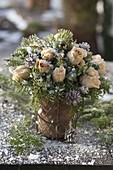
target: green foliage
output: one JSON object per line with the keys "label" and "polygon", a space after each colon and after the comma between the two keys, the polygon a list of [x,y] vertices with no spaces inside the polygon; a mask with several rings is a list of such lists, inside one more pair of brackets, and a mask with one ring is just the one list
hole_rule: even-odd
{"label": "green foliage", "polygon": [[[9,138],[8,140],[11,146],[13,147],[17,154],[29,154],[32,150],[33,148],[38,149],[42,147],[44,143],[40,135],[37,134],[36,129],[34,129],[33,125],[35,125],[35,118],[36,120],[35,114],[31,107],[29,103],[30,97],[28,93],[23,92],[23,96],[18,90],[20,89],[16,89],[15,82],[11,82],[13,81],[8,76],[1,74],[0,75],[0,87],[3,91],[3,93],[1,95],[7,100],[8,100],[15,105],[15,109],[21,111],[21,112],[23,115],[23,119],[20,121],[15,121],[9,129]],[[32,115],[34,115],[34,119],[32,119]]]}
{"label": "green foliage", "polygon": [[[85,105],[82,116],[81,117],[80,121],[83,123],[85,121],[89,120],[93,122],[98,128],[104,128],[102,127],[101,126],[101,122],[103,127],[104,122],[103,124],[104,120],[107,124],[108,122],[108,124],[105,125],[108,125],[109,124],[109,127],[110,125],[109,122],[112,122],[113,112],[113,100],[108,101],[104,101],[98,100],[99,101],[87,104],[85,100]],[[100,126],[99,124],[100,122]]]}
{"label": "green foliage", "polygon": [[[13,66],[15,67],[16,66],[24,64],[22,60],[20,60],[12,58],[13,59],[8,60],[10,59],[6,59],[6,60],[8,63],[8,67]],[[22,56],[24,55],[22,54],[21,54]],[[18,55],[20,55],[19,53]]]}
{"label": "green foliage", "polygon": [[95,100],[99,98],[100,95],[102,97],[105,93],[109,93],[110,87],[112,84],[111,80],[106,79],[105,77],[101,77],[100,80],[101,80],[101,84],[99,89],[97,89],[93,88],[89,89],[89,95],[93,101],[94,100]]}
{"label": "green foliage", "polygon": [[54,36],[55,35],[51,34],[45,38],[46,43],[47,41],[47,46],[50,47],[54,47],[54,48],[59,50],[57,51],[61,51],[60,52],[64,50],[65,51],[69,51],[71,49],[73,41],[73,36],[72,32],[71,32],[68,30],[61,29],[57,31],[59,32]]}
{"label": "green foliage", "polygon": [[113,140],[113,100],[109,100],[111,101],[100,101],[87,105],[85,105],[85,107],[83,111],[83,113],[79,119],[78,120],[77,125],[80,125],[87,121],[90,121],[96,128],[94,132],[94,135],[98,136],[100,139],[100,141],[108,146],[110,146],[112,144]]}
{"label": "green foliage", "polygon": [[113,83],[112,81],[107,79],[103,77],[100,78],[101,82],[101,85],[100,86],[103,92],[104,95],[106,92],[109,93],[110,87],[111,85],[112,87]]}
{"label": "green foliage", "polygon": [[10,130],[9,137],[9,141],[12,147],[13,147],[17,154],[29,154],[32,150],[33,149],[38,149],[42,147],[44,143],[40,135],[36,134],[37,133],[32,131],[34,130],[30,130],[30,126],[34,123],[32,121],[30,122],[31,117],[27,118],[25,116],[25,119],[20,122],[15,122],[15,125],[12,126]]}
{"label": "green foliage", "polygon": [[113,128],[107,128],[106,130],[106,128],[102,130],[97,133],[98,132],[94,133],[99,137],[101,142],[107,146],[109,149],[110,147],[113,142]]}
{"label": "green foliage", "polygon": [[6,90],[10,88],[11,81],[10,81],[9,77],[0,73],[0,88],[4,90]]}
{"label": "green foliage", "polygon": [[[15,107],[16,107],[24,114],[30,114],[30,113],[34,114],[34,112],[30,106],[29,104],[30,102],[30,95],[24,91],[23,90],[23,95],[22,93],[22,89],[18,89],[16,85],[15,86],[15,82],[10,79],[10,77],[2,74],[0,74],[0,87],[3,91],[1,95],[2,96],[7,100],[10,100],[14,105],[15,103]],[[20,92],[21,90],[21,94]]]}
{"label": "green foliage", "polygon": [[93,118],[97,118],[98,119],[101,115],[103,112],[103,110],[97,109],[89,108],[84,110],[82,115],[79,121],[82,123],[84,123],[84,122],[92,120]]}
{"label": "green foliage", "polygon": [[25,65],[25,60],[28,55],[28,52],[27,47],[31,47],[31,49],[32,53],[34,49],[38,49],[36,51],[38,52],[39,51],[44,47],[43,40],[39,39],[35,34],[30,36],[28,37],[30,38],[22,38],[22,41],[20,45],[14,53],[13,51],[12,57],[8,59],[6,59],[7,63],[7,67],[13,66],[24,65]]}
{"label": "green foliage", "polygon": [[43,47],[43,41],[42,40],[38,38],[36,34],[33,35],[29,36],[29,38],[23,38],[21,43],[21,47],[28,47],[33,44],[35,44],[39,50],[40,49]]}
{"label": "green foliage", "polygon": [[110,118],[109,118],[106,116],[102,116],[98,118],[93,118],[92,121],[96,126],[97,127],[100,129],[102,129],[108,127],[111,123]]}

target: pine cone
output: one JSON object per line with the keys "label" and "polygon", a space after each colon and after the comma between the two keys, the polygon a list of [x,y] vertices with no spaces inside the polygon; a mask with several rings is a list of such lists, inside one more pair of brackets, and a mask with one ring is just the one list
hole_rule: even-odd
{"label": "pine cone", "polygon": [[81,101],[82,97],[80,91],[70,90],[71,91],[67,92],[66,96],[66,100],[67,104],[75,106]]}

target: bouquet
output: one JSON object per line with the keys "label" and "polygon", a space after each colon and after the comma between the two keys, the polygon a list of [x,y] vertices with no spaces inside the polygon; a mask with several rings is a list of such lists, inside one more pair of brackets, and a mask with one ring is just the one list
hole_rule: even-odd
{"label": "bouquet", "polygon": [[73,34],[68,30],[60,29],[55,35],[51,34],[43,39],[38,38],[36,35],[31,35],[28,39],[24,37],[20,46],[12,55],[8,60],[8,66],[10,70],[13,68],[12,75],[12,79],[19,88],[20,86],[22,90],[26,90],[30,95],[34,104],[35,105],[45,99],[52,101],[59,100],[64,100],[68,105],[73,107],[80,106],[83,101],[88,98],[93,99],[97,99],[101,95],[109,91],[109,82],[105,76],[106,70],[106,64],[103,58],[99,54],[93,55],[87,42],[78,43],[73,40]]}

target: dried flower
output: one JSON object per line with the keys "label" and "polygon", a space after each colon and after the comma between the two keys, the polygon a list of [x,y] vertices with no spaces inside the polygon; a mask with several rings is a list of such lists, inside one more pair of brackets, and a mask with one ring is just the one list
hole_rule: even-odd
{"label": "dried flower", "polygon": [[41,55],[44,60],[50,60],[54,58],[55,56],[56,51],[52,48],[45,48],[41,51]]}
{"label": "dried flower", "polygon": [[99,87],[101,83],[99,79],[99,75],[98,71],[93,68],[94,67],[89,67],[88,71],[87,69],[87,74],[86,74],[82,76],[81,76],[80,80],[81,84],[85,87],[92,88],[99,88]]}
{"label": "dried flower", "polygon": [[93,54],[91,63],[99,65],[99,70],[98,70],[100,75],[104,75],[106,72],[106,64],[104,60],[104,58],[103,60],[99,54],[96,55],[94,55]]}
{"label": "dried flower", "polygon": [[91,76],[94,76],[99,77],[99,75],[98,71],[93,68],[95,67],[89,67],[87,70],[87,74]]}
{"label": "dried flower", "polygon": [[66,69],[62,66],[58,67],[56,67],[53,72],[52,76],[54,81],[57,82],[63,82],[65,78],[66,73]]}
{"label": "dried flower", "polygon": [[70,52],[69,51],[67,55],[69,59],[73,66],[74,65],[79,65],[79,64],[83,59],[83,58],[87,56],[87,51],[81,48],[75,47],[74,46]]}
{"label": "dried flower", "polygon": [[81,84],[86,87],[91,88],[99,88],[100,84],[101,84],[99,78],[97,77],[93,77],[86,75],[85,75],[81,77]]}
{"label": "dried flower", "polygon": [[82,68],[85,64],[85,61],[82,59],[78,66],[80,67],[78,68]]}
{"label": "dried flower", "polygon": [[37,60],[35,66],[35,68],[38,68],[40,72],[45,72],[45,73],[49,72],[49,71],[51,67],[50,63],[45,60]]}
{"label": "dried flower", "polygon": [[82,98],[80,91],[70,90],[70,91],[66,93],[66,100],[67,104],[75,106],[79,103],[81,103],[79,102],[83,99]]}
{"label": "dried flower", "polygon": [[30,69],[27,67],[23,65],[20,65],[22,66],[18,66],[13,72],[13,76],[12,79],[16,81],[18,81],[22,79],[28,79],[30,76]]}

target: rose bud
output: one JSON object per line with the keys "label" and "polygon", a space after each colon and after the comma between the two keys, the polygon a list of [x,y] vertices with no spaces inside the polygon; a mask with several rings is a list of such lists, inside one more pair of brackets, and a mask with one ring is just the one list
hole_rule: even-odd
{"label": "rose bud", "polygon": [[91,63],[96,64],[99,66],[99,70],[98,70],[100,75],[102,75],[106,74],[106,64],[104,60],[104,58],[103,60],[99,54],[95,55],[94,56],[93,54]]}
{"label": "rose bud", "polygon": [[79,65],[83,59],[83,58],[87,56],[87,51],[81,48],[75,47],[74,46],[70,52],[69,51],[67,55],[72,65]]}
{"label": "rose bud", "polygon": [[57,82],[63,82],[65,78],[66,73],[66,69],[62,66],[58,67],[56,67],[53,72],[52,76],[54,81]]}
{"label": "rose bud", "polygon": [[81,68],[85,65],[85,61],[82,59],[78,66],[80,68]]}
{"label": "rose bud", "polygon": [[96,71],[94,67],[89,67],[87,70],[87,74],[91,76],[94,76],[99,77],[99,72],[97,70]]}
{"label": "rose bud", "polygon": [[37,60],[36,63],[35,68],[38,68],[40,72],[43,72],[48,73],[51,67],[50,63],[45,60]]}
{"label": "rose bud", "polygon": [[82,85],[83,86],[89,88],[97,88],[98,89],[101,83],[98,77],[94,76],[84,75],[82,77],[81,75],[80,81]]}
{"label": "rose bud", "polygon": [[99,87],[101,83],[99,79],[99,75],[98,71],[93,68],[94,67],[89,67],[87,71],[87,74],[86,74],[82,76],[81,76],[80,80],[81,84],[85,87],[92,88],[99,88]]}
{"label": "rose bud", "polygon": [[50,60],[54,58],[56,53],[54,49],[52,48],[45,48],[41,51],[41,55],[44,60]]}
{"label": "rose bud", "polygon": [[28,79],[30,76],[30,69],[27,67],[23,65],[20,65],[22,66],[18,66],[13,72],[13,76],[12,79],[16,81],[18,81],[22,79]]}

